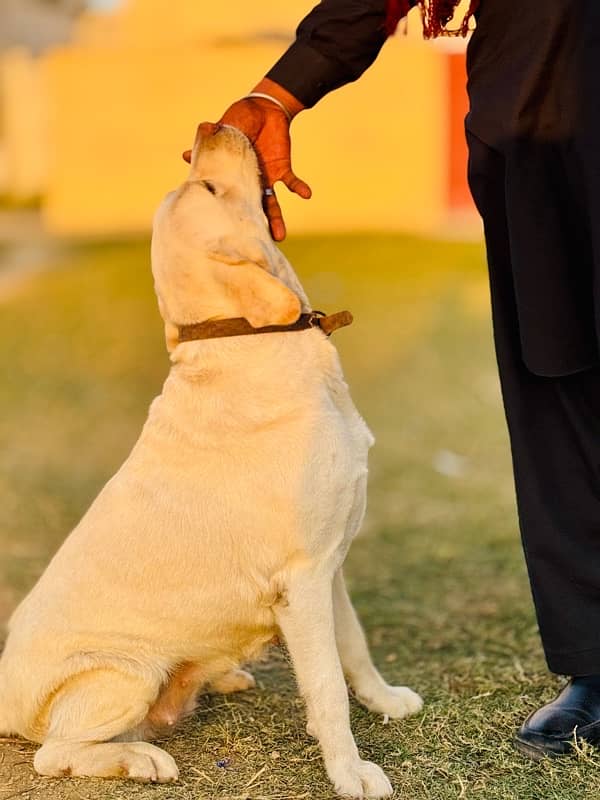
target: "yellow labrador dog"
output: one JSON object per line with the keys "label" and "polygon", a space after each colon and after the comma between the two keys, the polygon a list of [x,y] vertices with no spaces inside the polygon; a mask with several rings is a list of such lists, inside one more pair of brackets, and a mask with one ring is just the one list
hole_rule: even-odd
{"label": "yellow labrador dog", "polygon": [[127,461],[101,492],[13,616],[0,668],[0,731],[40,742],[33,765],[41,775],[120,777],[162,782],[176,781],[179,772],[171,755],[146,740],[162,734],[193,708],[199,690],[236,691],[253,685],[252,677],[237,667],[256,656],[277,633],[285,639],[307,708],[308,728],[320,743],[328,774],[338,793],[356,798],[389,796],[392,786],[379,766],[361,759],[350,728],[346,679],[361,702],[375,712],[397,718],[419,711],[422,700],[408,688],[388,686],[371,662],[364,635],[345,589],[342,566],[365,509],[368,450],[374,440],[351,400],[333,344],[319,328],[181,341],[181,329],[204,321],[244,318],[254,327],[291,324],[311,307],[290,264],[271,241],[262,211],[258,163],[248,140],[237,130],[205,123],[198,129],[189,179],[163,201],[155,217],[151,262],[172,365],[161,395],[153,401],[143,430]]}

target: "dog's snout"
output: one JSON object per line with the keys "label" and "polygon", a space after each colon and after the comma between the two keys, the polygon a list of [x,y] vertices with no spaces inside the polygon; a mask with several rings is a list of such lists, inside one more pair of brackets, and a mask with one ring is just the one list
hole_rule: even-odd
{"label": "dog's snout", "polygon": [[207,138],[213,136],[218,132],[221,127],[219,124],[210,122],[202,122],[198,127],[198,134],[202,136]]}

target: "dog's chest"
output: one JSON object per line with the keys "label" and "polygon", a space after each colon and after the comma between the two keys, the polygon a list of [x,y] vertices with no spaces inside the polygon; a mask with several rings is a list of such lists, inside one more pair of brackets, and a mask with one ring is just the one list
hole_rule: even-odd
{"label": "dog's chest", "polygon": [[343,558],[362,521],[366,505],[366,497],[368,462],[368,451],[375,440],[353,403],[345,382],[336,377],[325,382],[322,401],[312,438],[312,452],[305,462],[303,504],[307,520],[306,530],[311,540],[311,550],[321,553],[329,552],[335,560]]}

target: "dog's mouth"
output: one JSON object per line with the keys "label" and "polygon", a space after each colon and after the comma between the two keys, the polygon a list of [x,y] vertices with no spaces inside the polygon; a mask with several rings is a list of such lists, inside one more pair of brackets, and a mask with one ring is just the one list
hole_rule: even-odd
{"label": "dog's mouth", "polygon": [[209,138],[216,135],[224,126],[220,123],[204,122],[198,126],[198,135],[202,137],[202,139]]}
{"label": "dog's mouth", "polygon": [[253,149],[252,148],[250,141],[243,132],[236,128],[228,125],[217,123],[204,122],[198,128],[198,147],[200,152],[212,151],[221,148],[226,148],[227,150],[239,152]]}

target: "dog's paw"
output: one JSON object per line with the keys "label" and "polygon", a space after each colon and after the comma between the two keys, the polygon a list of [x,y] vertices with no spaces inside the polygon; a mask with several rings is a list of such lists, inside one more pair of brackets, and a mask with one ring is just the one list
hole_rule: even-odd
{"label": "dog's paw", "polygon": [[37,752],[34,758],[34,768],[39,774],[52,777],[68,777],[128,778],[140,782],[171,783],[177,780],[179,775],[177,766],[173,758],[164,750],[146,742],[71,743],[59,741],[46,743]]}
{"label": "dog's paw", "polygon": [[336,792],[343,797],[363,799],[370,798],[382,798],[390,796],[393,791],[390,781],[380,767],[372,762],[362,760],[350,761],[340,761],[327,765],[327,771]]}
{"label": "dog's paw", "polygon": [[121,768],[125,776],[132,780],[143,782],[170,783],[178,780],[179,772],[177,766],[173,758],[165,751],[160,748],[144,743],[137,743],[129,745],[120,763]]}
{"label": "dog's paw", "polygon": [[391,717],[389,718],[399,719],[419,712],[423,706],[423,702],[422,698],[408,687],[400,686],[399,687],[386,685],[369,695],[357,695],[358,699],[370,710]]}
{"label": "dog's paw", "polygon": [[247,671],[240,669],[234,669],[211,682],[210,687],[211,691],[224,694],[244,691],[256,687],[256,682],[253,676]]}

